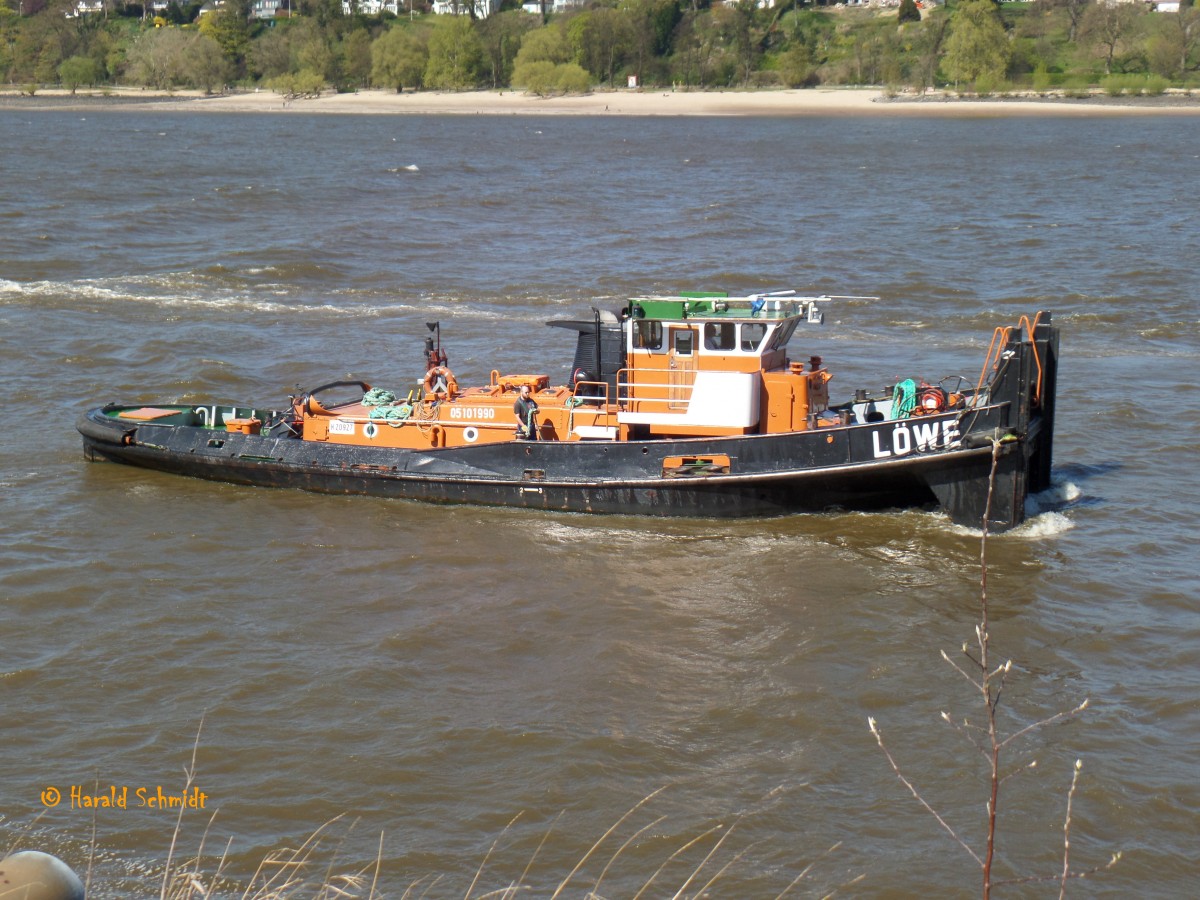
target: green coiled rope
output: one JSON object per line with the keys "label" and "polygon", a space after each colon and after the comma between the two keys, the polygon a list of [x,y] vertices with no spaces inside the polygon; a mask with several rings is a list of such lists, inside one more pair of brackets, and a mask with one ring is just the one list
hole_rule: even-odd
{"label": "green coiled rope", "polygon": [[394,427],[399,427],[413,414],[413,405],[407,401],[396,404],[397,396],[394,392],[384,389],[372,389],[364,394],[362,401],[363,406],[371,407],[367,417],[372,420],[382,421]]}
{"label": "green coiled rope", "polygon": [[906,418],[911,414],[916,404],[916,382],[912,379],[907,379],[896,384],[894,388],[892,400],[892,418]]}
{"label": "green coiled rope", "polygon": [[370,407],[381,406],[387,406],[394,403],[397,398],[395,393],[385,389],[380,389],[376,388],[369,391],[364,394],[362,401],[362,405]]}
{"label": "green coiled rope", "polygon": [[372,420],[381,420],[394,425],[399,425],[412,415],[413,407],[405,402],[399,405],[378,406],[370,410],[368,417]]}

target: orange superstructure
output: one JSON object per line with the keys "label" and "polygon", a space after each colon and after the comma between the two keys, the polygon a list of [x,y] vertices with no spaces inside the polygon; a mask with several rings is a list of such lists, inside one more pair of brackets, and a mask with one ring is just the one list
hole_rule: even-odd
{"label": "orange superstructure", "polygon": [[427,369],[420,388],[405,398],[367,390],[361,401],[326,404],[309,394],[294,401],[304,440],[409,449],[454,447],[514,440],[519,434],[514,404],[521,386],[529,386],[536,406],[536,439],[551,441],[583,441],[761,434],[802,431],[836,422],[836,417],[821,418],[828,408],[828,371],[815,356],[806,364],[788,360],[786,345],[799,323],[821,321],[817,298],[799,298],[787,292],[736,298],[713,294],[635,299],[619,314],[597,312],[593,322],[554,322],[580,332],[576,360],[594,363],[575,367],[567,384],[551,385],[549,375],[491,373],[489,384],[463,388],[447,364],[446,353],[430,337],[426,343]]}

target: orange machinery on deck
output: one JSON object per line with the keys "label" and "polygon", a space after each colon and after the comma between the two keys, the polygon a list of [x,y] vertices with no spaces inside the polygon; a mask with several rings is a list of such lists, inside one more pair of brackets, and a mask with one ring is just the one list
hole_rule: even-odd
{"label": "orange machinery on deck", "polygon": [[528,385],[537,404],[538,439],[552,441],[609,440],[784,433],[837,424],[827,415],[829,373],[815,355],[806,365],[787,359],[786,342],[806,307],[792,305],[757,311],[733,301],[658,299],[632,302],[622,319],[610,326],[620,332],[622,366],[609,380],[573,376],[568,385],[551,386],[549,375],[503,374],[493,369],[488,385],[461,389],[441,350],[427,343],[429,362],[421,387],[404,400],[393,399],[379,406],[355,402],[326,406],[310,396],[295,401],[304,440],[405,449],[452,447],[515,440],[519,429],[514,406],[520,387]]}

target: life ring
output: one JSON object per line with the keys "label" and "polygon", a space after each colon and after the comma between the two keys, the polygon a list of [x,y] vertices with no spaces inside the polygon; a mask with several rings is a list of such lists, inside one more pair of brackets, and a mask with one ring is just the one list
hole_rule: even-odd
{"label": "life ring", "polygon": [[948,396],[946,391],[939,386],[934,386],[923,384],[917,394],[917,400],[918,414],[932,415],[944,411],[948,404]]}
{"label": "life ring", "polygon": [[423,387],[426,394],[441,398],[451,399],[457,394],[458,388],[456,379],[452,371],[446,366],[439,365],[428,370],[423,380]]}

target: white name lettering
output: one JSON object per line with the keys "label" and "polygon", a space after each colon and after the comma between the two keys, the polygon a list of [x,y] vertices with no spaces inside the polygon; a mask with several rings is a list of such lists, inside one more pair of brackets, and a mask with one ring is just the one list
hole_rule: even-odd
{"label": "white name lettering", "polygon": [[885,428],[872,430],[872,446],[874,458],[879,459],[904,456],[915,450],[919,452],[952,449],[958,446],[960,436],[956,420],[946,419],[941,421],[926,422],[898,423],[889,429]]}

